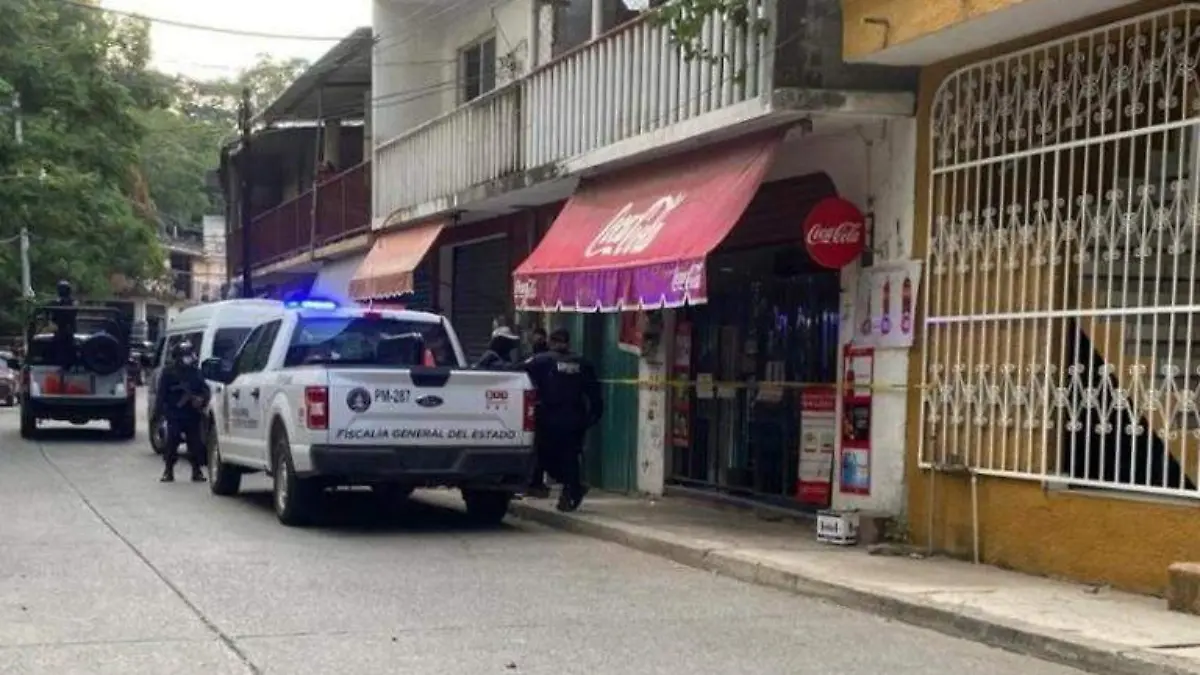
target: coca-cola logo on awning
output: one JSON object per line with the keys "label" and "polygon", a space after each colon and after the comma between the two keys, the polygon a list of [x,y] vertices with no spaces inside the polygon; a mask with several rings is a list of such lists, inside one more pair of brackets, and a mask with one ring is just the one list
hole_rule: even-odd
{"label": "coca-cola logo on awning", "polygon": [[538,295],[537,281],[534,279],[515,279],[513,289],[514,298],[518,305],[536,300]]}
{"label": "coca-cola logo on awning", "polygon": [[861,255],[866,246],[866,230],[865,217],[853,203],[840,198],[832,197],[821,200],[815,205],[803,223],[802,231],[805,248],[811,258],[820,266],[832,269],[840,269],[848,265]]}
{"label": "coca-cola logo on awning", "polygon": [[686,193],[675,193],[660,197],[640,211],[634,211],[634,203],[627,203],[612,216],[588,245],[584,252],[585,257],[590,258],[598,256],[621,256],[642,253],[653,243],[666,224],[669,214],[683,204],[686,198]]}

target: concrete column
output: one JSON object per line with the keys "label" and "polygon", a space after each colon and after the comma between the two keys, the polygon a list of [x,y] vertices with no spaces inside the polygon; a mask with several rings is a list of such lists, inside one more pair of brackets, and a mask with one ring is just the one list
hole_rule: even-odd
{"label": "concrete column", "polygon": [[342,166],[340,153],[341,127],[341,119],[328,119],[324,121],[323,142],[323,156],[325,160],[331,162],[339,172],[347,167]]}
{"label": "concrete column", "polygon": [[599,37],[604,31],[604,0],[592,0],[591,10],[591,35],[592,39]]}
{"label": "concrete column", "polygon": [[133,302],[133,316],[132,335],[133,339],[143,341],[147,339],[148,332],[147,311],[147,301],[139,299]]}

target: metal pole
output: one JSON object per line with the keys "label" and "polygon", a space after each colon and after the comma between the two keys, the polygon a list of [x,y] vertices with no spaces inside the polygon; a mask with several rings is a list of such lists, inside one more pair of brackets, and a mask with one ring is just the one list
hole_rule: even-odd
{"label": "metal pole", "polygon": [[250,231],[252,213],[251,206],[251,198],[253,189],[251,155],[251,93],[249,87],[243,88],[240,116],[241,136],[241,148],[239,164],[241,182],[240,189],[240,217],[242,236],[241,244],[242,258],[242,297],[247,298],[255,297],[252,285]]}
{"label": "metal pole", "polygon": [[30,244],[29,234],[27,227],[22,226],[20,232],[20,251],[21,273],[22,292],[25,298],[32,300],[35,296],[31,283]]}
{"label": "metal pole", "polygon": [[[32,299],[36,296],[32,288],[30,253],[30,240],[27,226],[22,224],[19,237],[22,293],[25,298]],[[14,92],[12,96],[12,106],[14,117],[14,139],[17,146],[23,145],[23,124],[21,108],[21,101],[19,92]]]}

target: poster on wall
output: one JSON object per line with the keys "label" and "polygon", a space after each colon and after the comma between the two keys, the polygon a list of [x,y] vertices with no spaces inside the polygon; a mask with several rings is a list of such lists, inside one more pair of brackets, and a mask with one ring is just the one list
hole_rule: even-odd
{"label": "poster on wall", "polygon": [[854,332],[853,341],[855,345],[882,348],[907,348],[912,346],[915,332],[916,297],[919,291],[922,263],[918,260],[884,262],[861,270],[856,290]]}
{"label": "poster on wall", "polygon": [[800,395],[800,437],[799,460],[795,498],[800,503],[821,508],[828,508],[831,498],[837,428],[836,407],[837,389],[832,387],[804,389]]}
{"label": "poster on wall", "polygon": [[871,418],[872,388],[874,372],[874,349],[870,347],[847,346],[844,353],[842,416],[841,423],[841,446],[839,462],[839,491],[844,494],[869,495],[871,491]]}
{"label": "poster on wall", "polygon": [[[676,448],[690,448],[691,417],[690,413],[691,393],[689,387],[676,387],[672,402],[672,417],[671,424],[672,446]],[[692,344],[692,328],[690,322],[680,321],[675,326],[675,350],[670,377],[675,382],[688,382],[691,376]]]}

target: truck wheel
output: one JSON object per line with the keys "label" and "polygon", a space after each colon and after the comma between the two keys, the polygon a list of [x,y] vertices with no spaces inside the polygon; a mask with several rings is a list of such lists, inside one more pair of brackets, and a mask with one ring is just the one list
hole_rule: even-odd
{"label": "truck wheel", "polygon": [[20,410],[20,436],[24,439],[32,439],[36,438],[38,432],[37,425],[37,421],[28,405],[23,401]]}
{"label": "truck wheel", "polygon": [[319,491],[314,481],[297,478],[290,453],[290,446],[285,432],[279,431],[272,434],[273,503],[277,517],[283,525],[292,527],[309,525],[312,519],[312,514]]}
{"label": "truck wheel", "polygon": [[208,444],[207,448],[210,492],[215,495],[222,496],[232,496],[237,494],[240,489],[242,474],[239,468],[222,461],[216,430],[210,425],[206,440]]}
{"label": "truck wheel", "polygon": [[113,435],[120,440],[132,440],[136,435],[136,402],[131,400],[125,405],[121,414],[110,421]]}
{"label": "truck wheel", "polygon": [[512,494],[508,492],[464,489],[462,493],[468,515],[471,520],[482,525],[499,525],[507,513],[509,505],[512,499]]}
{"label": "truck wheel", "polygon": [[166,426],[165,421],[159,415],[154,415],[149,422],[149,436],[151,446],[155,454],[162,455],[165,449],[166,437]]}

